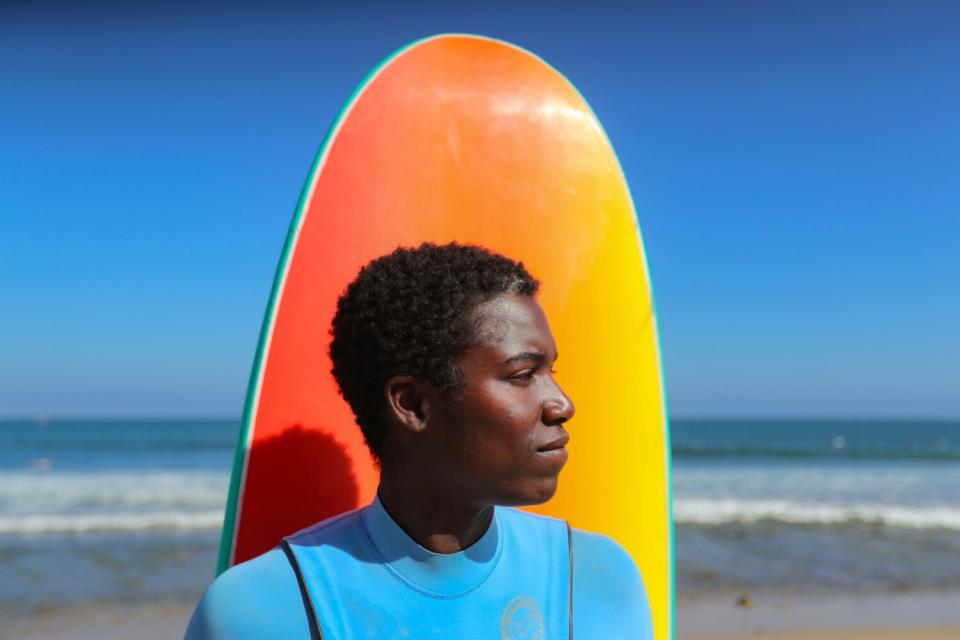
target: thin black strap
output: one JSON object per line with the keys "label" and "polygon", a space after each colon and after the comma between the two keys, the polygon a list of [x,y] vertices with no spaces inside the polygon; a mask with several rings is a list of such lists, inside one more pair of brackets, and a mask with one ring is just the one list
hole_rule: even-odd
{"label": "thin black strap", "polygon": [[566,522],[569,557],[569,567],[568,571],[569,575],[568,612],[569,626],[569,639],[573,640],[574,631],[573,616],[573,586],[574,574],[573,557],[572,530],[568,521]]}
{"label": "thin black strap", "polygon": [[282,540],[281,546],[291,565],[294,571],[305,607],[309,613],[308,622],[314,637],[320,640],[324,638],[317,613],[312,600],[309,595],[301,569],[293,551],[290,546],[287,540]]}

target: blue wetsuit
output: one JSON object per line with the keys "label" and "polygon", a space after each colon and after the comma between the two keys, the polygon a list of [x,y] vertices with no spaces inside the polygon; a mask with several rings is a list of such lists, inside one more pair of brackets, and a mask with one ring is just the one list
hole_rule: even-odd
{"label": "blue wetsuit", "polygon": [[654,638],[649,606],[641,577],[629,554],[607,537],[567,528],[565,522],[498,506],[487,532],[467,550],[449,555],[432,553],[411,540],[376,500],[369,506],[319,523],[289,538],[286,545],[227,571],[213,583],[198,606],[185,635],[186,640],[279,639],[318,639],[317,625],[326,640],[354,638],[501,638],[510,640],[569,637],[571,629],[577,638],[623,638],[647,640]]}

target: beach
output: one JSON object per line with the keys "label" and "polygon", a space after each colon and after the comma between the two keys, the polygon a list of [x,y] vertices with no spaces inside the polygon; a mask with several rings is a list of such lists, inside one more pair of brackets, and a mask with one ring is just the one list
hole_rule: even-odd
{"label": "beach", "polygon": [[[837,593],[756,595],[747,608],[737,602],[738,594],[679,596],[677,606],[677,639],[682,640],[734,640],[753,638],[776,640],[955,640],[960,637],[960,591],[907,594],[853,594]],[[0,637],[30,640],[118,640],[135,637],[139,640],[157,640],[181,637],[193,606],[170,602],[126,606],[94,605],[50,609],[0,622]]]}
{"label": "beach", "polygon": [[759,638],[855,640],[861,638],[875,638],[905,640],[960,638],[960,591],[905,593],[876,593],[870,594],[822,591],[810,593],[781,593],[681,595],[677,603],[677,637],[681,639]]}
{"label": "beach", "polygon": [[173,603],[154,603],[123,606],[91,604],[43,610],[24,616],[15,616],[0,620],[0,638],[15,638],[27,640],[126,640],[134,637],[140,640],[156,640],[181,638],[192,610],[190,606]]}
{"label": "beach", "polygon": [[[672,427],[677,639],[766,638],[783,640],[960,639],[960,423],[906,423],[751,421],[673,421]],[[178,421],[85,421],[0,423],[0,638],[52,639],[181,638],[194,606],[213,577],[234,444],[239,426],[236,421]]]}

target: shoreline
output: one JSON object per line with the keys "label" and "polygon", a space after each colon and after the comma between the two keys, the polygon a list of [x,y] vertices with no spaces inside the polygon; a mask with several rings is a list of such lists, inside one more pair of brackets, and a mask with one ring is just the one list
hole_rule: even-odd
{"label": "shoreline", "polygon": [[678,595],[676,606],[676,637],[681,640],[715,640],[741,638],[857,640],[864,638],[879,638],[892,640],[960,638],[960,591],[857,592],[853,591],[810,590],[806,591],[775,591],[759,592],[687,593]]}
{"label": "shoreline", "polygon": [[[960,638],[960,591],[863,593],[827,591],[804,592],[759,592],[738,603],[741,594],[734,592],[677,595],[676,640],[743,640],[761,638],[771,640],[942,640]],[[15,637],[27,640],[120,640],[135,637],[139,640],[157,640],[182,637],[194,605],[164,601],[152,603],[100,603],[45,609],[23,616],[0,616],[0,637]]]}
{"label": "shoreline", "polygon": [[0,616],[0,637],[33,640],[119,640],[134,638],[141,640],[168,640],[172,638],[182,638],[195,605],[163,601],[154,603],[92,603],[88,605],[51,606],[39,607],[33,614],[14,617]]}
{"label": "shoreline", "polygon": [[684,636],[677,636],[678,640],[747,640],[753,639],[774,640],[957,640],[960,627],[926,628],[918,628],[908,627],[895,629],[875,628],[866,628],[837,630],[829,629],[807,630],[734,635]]}

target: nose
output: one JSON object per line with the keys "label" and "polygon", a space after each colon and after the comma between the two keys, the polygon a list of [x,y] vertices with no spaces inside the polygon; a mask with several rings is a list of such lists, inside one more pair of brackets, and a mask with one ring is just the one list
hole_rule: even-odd
{"label": "nose", "polygon": [[559,385],[554,380],[552,392],[543,405],[542,416],[544,424],[548,426],[559,426],[572,418],[575,412],[575,407],[572,401]]}

